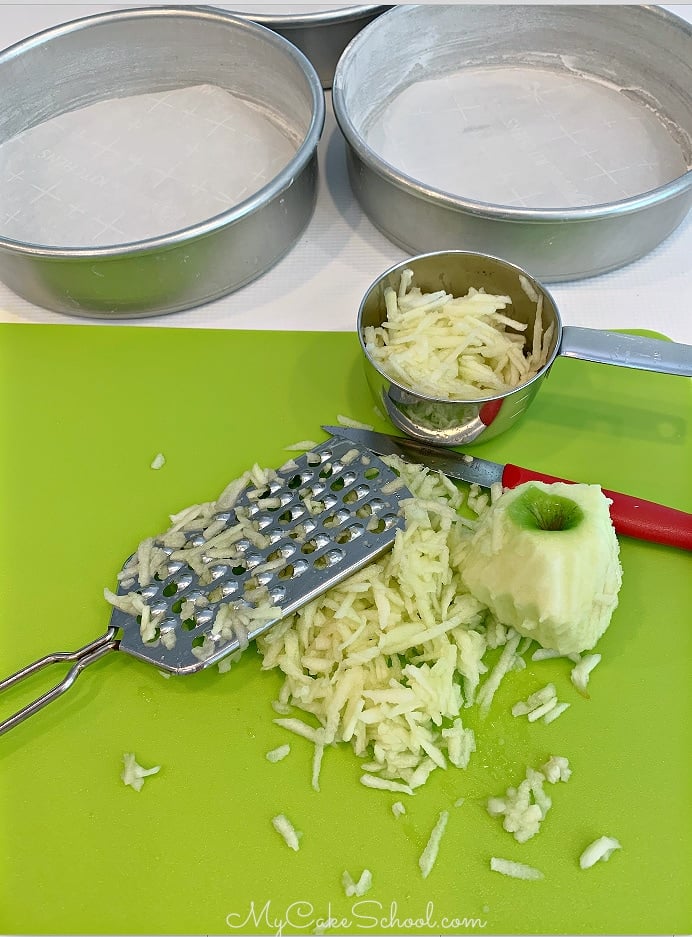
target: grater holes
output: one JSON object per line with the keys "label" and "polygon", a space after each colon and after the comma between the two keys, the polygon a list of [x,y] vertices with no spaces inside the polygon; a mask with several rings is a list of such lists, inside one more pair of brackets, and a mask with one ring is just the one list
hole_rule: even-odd
{"label": "grater holes", "polygon": [[370,492],[370,488],[364,485],[359,485],[346,493],[343,498],[344,504],[354,504],[366,497]]}
{"label": "grater holes", "polygon": [[223,592],[222,585],[219,585],[208,593],[208,599],[210,603],[218,603],[223,597]]}
{"label": "grater holes", "polygon": [[246,498],[251,501],[257,501],[271,497],[272,492],[269,485],[264,485],[264,486],[256,488],[247,492],[246,494]]}
{"label": "grater holes", "polygon": [[313,451],[311,451],[306,454],[306,461],[309,466],[316,466],[321,464],[323,460],[326,461],[331,458],[331,453],[327,451],[323,452],[322,455]]}
{"label": "grater holes", "polygon": [[181,626],[185,631],[190,631],[194,630],[197,626],[197,622],[193,618],[189,618],[182,621]]}
{"label": "grater holes", "polygon": [[305,518],[300,524],[296,525],[288,535],[292,540],[303,540],[311,534],[317,528],[317,523],[311,518]]}
{"label": "grater holes", "polygon": [[333,514],[324,519],[322,522],[323,528],[330,529],[339,526],[349,519],[351,515],[349,511],[344,509],[340,509]]}
{"label": "grater holes", "polygon": [[247,570],[251,570],[258,566],[263,560],[263,557],[258,554],[254,553],[252,554],[248,554],[244,557],[244,561],[247,568]]}
{"label": "grater holes", "polygon": [[290,558],[295,553],[296,549],[295,545],[291,543],[284,543],[265,558],[267,563],[273,563]]}
{"label": "grater holes", "polygon": [[167,598],[175,595],[179,592],[182,592],[190,586],[192,582],[192,576],[188,574],[176,580],[173,580],[166,584],[160,593]]}
{"label": "grater holes", "polygon": [[337,564],[345,555],[343,550],[333,549],[315,559],[314,567],[319,570],[327,569]]}
{"label": "grater holes", "polygon": [[[162,576],[157,569],[152,578],[157,582],[161,582],[170,576],[175,575],[183,566],[182,561],[169,561],[167,568],[167,572]],[[170,553],[172,551],[168,550],[166,551]]]}
{"label": "grater holes", "polygon": [[307,499],[311,500],[321,495],[325,491],[325,487],[324,483],[318,482],[314,482],[314,483],[299,490],[298,496],[303,502]]}
{"label": "grater holes", "polygon": [[331,477],[334,473],[335,469],[330,462],[326,462],[322,467],[318,475],[319,479],[325,480]]}
{"label": "grater holes", "polygon": [[143,641],[144,644],[150,646],[155,646],[159,642],[161,635],[161,629],[157,626],[154,630],[153,635],[148,639]]}
{"label": "grater holes", "polygon": [[278,572],[277,577],[280,580],[285,580],[297,578],[306,572],[309,567],[307,562],[303,560],[296,560],[296,561],[288,564]]}
{"label": "grater holes", "polygon": [[310,554],[315,552],[319,549],[323,548],[329,544],[330,540],[326,535],[320,534],[303,544],[301,551],[305,554]]}
{"label": "grater holes", "polygon": [[331,483],[330,488],[333,491],[340,491],[354,483],[357,479],[357,475],[351,471],[349,471],[337,478]]}
{"label": "grater holes", "polygon": [[264,515],[259,517],[256,521],[254,525],[258,533],[273,524],[274,519],[268,515]]}
{"label": "grater holes", "polygon": [[[157,543],[157,547],[163,551],[168,558],[167,575],[171,575],[177,572],[184,564],[180,561],[171,561],[170,556],[173,551],[173,547],[164,546],[163,544]],[[158,570],[153,574],[153,579],[157,581],[163,581],[166,577],[166,575],[161,576]]]}
{"label": "grater holes", "polygon": [[200,627],[207,626],[211,622],[214,613],[212,608],[204,608],[196,613],[195,617],[196,625]]}
{"label": "grater holes", "polygon": [[367,524],[367,530],[372,533],[383,533],[386,529],[386,525],[384,519],[378,518],[373,517]]}
{"label": "grater holes", "polygon": [[186,589],[189,589],[192,584],[192,577],[190,573],[185,573],[185,575],[180,577],[179,579],[175,579],[174,581],[178,587],[178,592],[185,592]]}
{"label": "grater holes", "polygon": [[293,491],[299,488],[307,481],[308,481],[310,476],[298,474],[295,474],[288,479],[286,486],[289,490]]}
{"label": "grater holes", "polygon": [[175,645],[177,636],[176,633],[175,622],[169,619],[161,623],[160,630],[160,635],[163,645],[168,649]]}
{"label": "grater holes", "polygon": [[382,500],[378,498],[374,498],[359,507],[353,512],[355,516],[361,519],[371,518],[380,513],[386,506]]}
{"label": "grater holes", "polygon": [[360,525],[354,524],[340,532],[334,538],[336,543],[343,544],[350,542],[361,536],[364,532],[364,528]]}
{"label": "grater holes", "polygon": [[380,470],[376,467],[373,466],[366,469],[363,473],[364,478],[368,480],[372,480],[380,476]]}
{"label": "grater holes", "polygon": [[279,524],[288,525],[299,519],[305,515],[305,508],[303,505],[293,504],[292,506],[280,514],[277,518]]}
{"label": "grater holes", "polygon": [[[258,507],[264,511],[275,512],[282,509],[290,498],[289,496],[283,498],[274,496],[258,501]],[[265,524],[270,521],[268,519],[264,518]]]}
{"label": "grater holes", "polygon": [[383,517],[377,517],[373,516],[367,524],[367,529],[369,532],[378,534],[382,533],[391,528],[396,521],[396,517],[393,515],[387,515]]}
{"label": "grater holes", "polygon": [[274,604],[278,605],[283,602],[286,596],[286,589],[282,586],[277,586],[269,590],[269,594]]}

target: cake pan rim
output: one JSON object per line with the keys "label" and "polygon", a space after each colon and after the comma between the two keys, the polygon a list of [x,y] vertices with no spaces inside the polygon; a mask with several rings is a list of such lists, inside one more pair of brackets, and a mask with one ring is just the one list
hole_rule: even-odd
{"label": "cake pan rim", "polygon": [[224,211],[208,217],[197,223],[144,239],[97,246],[63,247],[7,238],[0,233],[0,250],[38,258],[67,260],[90,258],[104,260],[175,248],[187,242],[208,236],[235,225],[273,201],[303,172],[316,151],[324,126],[326,109],[323,89],[314,67],[307,57],[289,41],[266,26],[216,8],[205,6],[164,5],[123,8],[78,18],[38,32],[0,51],[0,64],[7,59],[32,52],[48,42],[92,26],[112,22],[176,15],[220,21],[251,33],[261,32],[263,39],[295,60],[301,69],[308,84],[311,101],[311,120],[303,139],[291,160],[267,183],[246,199]]}
{"label": "cake pan rim", "polygon": [[351,4],[329,10],[319,10],[314,12],[296,13],[255,13],[251,11],[245,12],[241,15],[251,18],[254,22],[264,25],[269,24],[279,28],[295,28],[328,26],[351,22],[371,15],[379,10],[385,11],[391,4],[371,4],[357,5]]}
{"label": "cake pan rim", "polygon": [[[359,44],[365,41],[371,29],[382,28],[382,21],[407,7],[394,7],[362,30],[346,48],[337,65],[332,90],[333,109],[337,123],[347,143],[366,166],[383,180],[409,194],[444,208],[477,216],[489,220],[538,223],[573,222],[612,218],[645,210],[679,196],[692,188],[692,166],[673,179],[656,187],[623,199],[580,206],[559,206],[542,208],[520,207],[485,201],[454,194],[427,184],[403,172],[381,157],[369,146],[352,121],[344,102],[345,86],[343,72]],[[641,5],[639,9],[683,30],[692,41],[692,25],[672,12],[652,5]]]}

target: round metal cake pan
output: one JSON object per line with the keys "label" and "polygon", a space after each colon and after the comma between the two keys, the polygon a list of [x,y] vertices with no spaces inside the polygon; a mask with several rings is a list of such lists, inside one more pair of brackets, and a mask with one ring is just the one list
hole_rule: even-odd
{"label": "round metal cake pan", "polygon": [[223,6],[230,11],[243,16],[274,30],[296,45],[312,62],[325,89],[331,89],[337,63],[345,48],[363,27],[389,8],[389,5],[362,5],[340,6],[336,4],[305,4],[301,6],[285,4]]}
{"label": "round metal cake pan", "polygon": [[[0,145],[51,119],[101,101],[207,85],[223,90],[267,116],[291,142],[292,156],[270,180],[228,208],[192,224],[140,240],[100,246],[59,245],[20,241],[0,235],[0,278],[16,293],[35,304],[64,313],[93,317],[140,317],[186,309],[216,299],[255,279],[279,260],[293,245],[311,218],[316,199],[318,169],[316,152],[324,121],[324,93],[313,66],[294,45],[267,28],[219,10],[196,7],[155,7],[122,10],[75,20],[40,33],[0,52],[0,86],[3,90],[3,106],[0,110]],[[234,148],[228,147],[227,160],[234,160]]]}
{"label": "round metal cake pan", "polygon": [[683,221],[692,204],[692,25],[661,8],[624,5],[455,5],[396,6],[365,27],[346,49],[337,66],[332,94],[335,115],[347,144],[349,178],[356,197],[374,224],[392,241],[411,253],[458,249],[494,254],[530,271],[544,281],[562,281],[595,275],[623,266],[652,250]]}

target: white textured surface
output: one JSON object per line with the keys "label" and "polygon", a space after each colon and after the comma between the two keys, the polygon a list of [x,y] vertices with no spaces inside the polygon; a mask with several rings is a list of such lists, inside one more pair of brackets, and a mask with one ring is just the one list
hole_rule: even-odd
{"label": "white textured surface", "polygon": [[[407,256],[374,228],[351,195],[345,170],[343,141],[333,119],[329,99],[327,122],[319,150],[321,175],[317,208],[309,226],[292,251],[262,278],[233,294],[209,305],[173,315],[118,322],[146,326],[270,329],[353,330],[358,306],[369,285],[383,270]],[[550,286],[566,324],[605,328],[651,328],[676,340],[692,344],[692,215],[665,242],[643,259],[611,273],[590,279]],[[0,4],[0,45],[7,45],[36,31],[76,17],[117,7],[112,5]],[[0,321],[57,323],[105,323],[53,313],[29,304],[0,284]],[[666,7],[692,22],[692,5]]]}
{"label": "white textured surface", "polygon": [[88,247],[121,244],[157,236],[201,222],[242,202],[272,180],[292,159],[298,147],[278,126],[278,118],[216,86],[199,85],[171,91],[127,96],[99,102],[53,118],[23,132],[0,145],[0,229],[6,238],[58,247]]}
{"label": "white textured surface", "polygon": [[528,65],[470,67],[411,83],[391,100],[364,134],[370,147],[379,156],[417,181],[457,196],[502,205],[557,209],[600,204],[639,195],[675,179],[688,170],[682,147],[651,111],[613,87],[568,72]]}

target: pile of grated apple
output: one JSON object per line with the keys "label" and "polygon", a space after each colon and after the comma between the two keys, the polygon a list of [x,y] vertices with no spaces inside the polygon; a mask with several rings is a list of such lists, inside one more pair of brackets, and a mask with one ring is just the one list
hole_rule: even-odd
{"label": "pile of grated apple", "polygon": [[[616,606],[621,577],[618,543],[609,517],[608,502],[598,486],[529,484],[505,493],[500,488],[487,495],[472,487],[465,501],[476,519],[461,516],[464,494],[442,474],[391,457],[385,460],[396,469],[413,496],[401,503],[405,521],[391,551],[273,627],[256,641],[266,669],[279,668],[285,677],[275,706],[278,724],[314,742],[313,787],[319,788],[320,765],[325,748],[345,741],[362,760],[362,784],[411,796],[437,769],[466,768],[477,746],[473,730],[465,725],[465,711],[474,706],[487,713],[502,679],[510,672],[527,666],[524,657],[533,645],[535,658],[564,655],[574,661],[573,682],[582,693],[599,655],[584,655],[605,631]],[[513,708],[513,716],[550,722],[567,709],[550,684]],[[292,706],[316,717],[318,727],[290,715]],[[487,664],[488,652],[502,648],[492,667]]]}

